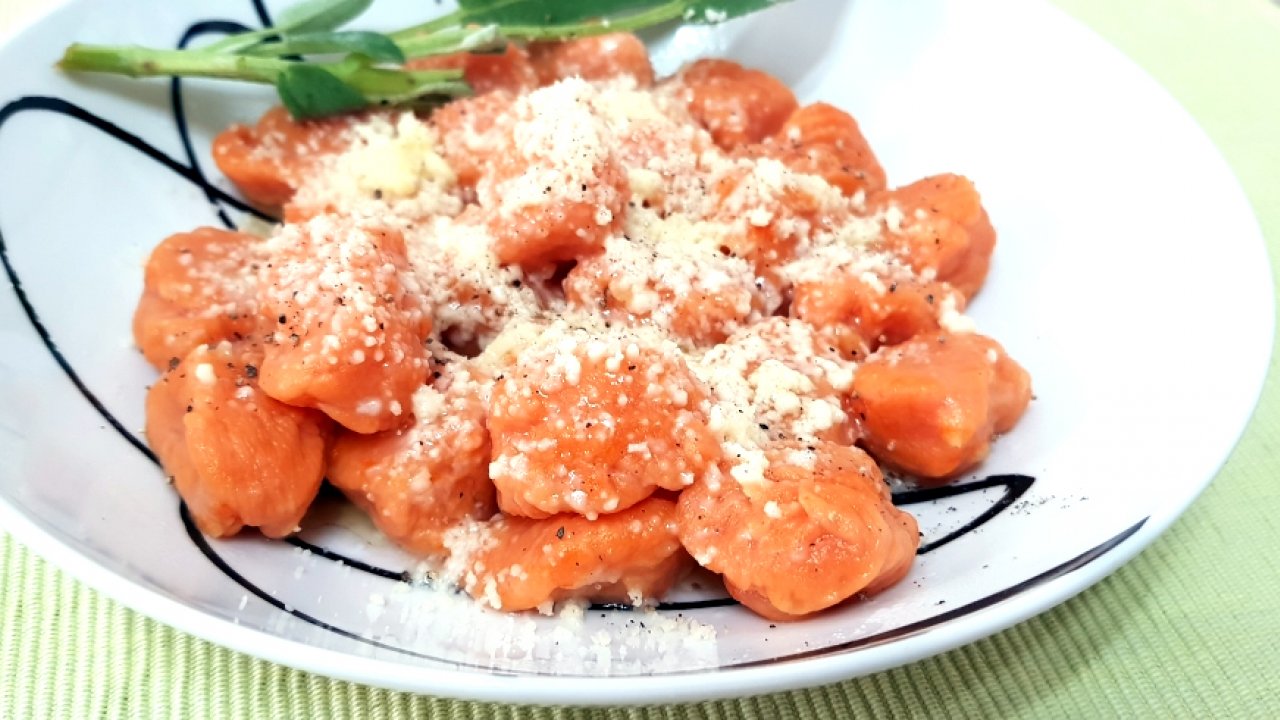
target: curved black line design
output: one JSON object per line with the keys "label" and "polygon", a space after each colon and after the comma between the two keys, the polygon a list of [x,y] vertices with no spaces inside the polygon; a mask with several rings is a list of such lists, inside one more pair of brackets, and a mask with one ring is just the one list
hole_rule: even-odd
{"label": "curved black line design", "polygon": [[[0,261],[14,293],[25,315],[48,352],[70,381],[80,393],[109,425],[132,446],[153,462],[159,465],[158,459],[150,448],[127,429],[103,404],[81,379],[59,348],[42,322],[28,298],[18,275],[9,258],[7,247],[2,231],[0,234]],[[0,118],[0,126],[4,122]]]}
{"label": "curved black line design", "polygon": [[[173,79],[170,89],[171,110],[188,164],[181,163],[131,133],[77,105],[60,98],[28,95],[0,107],[0,128],[16,114],[26,111],[46,111],[73,118],[124,143],[201,189],[226,227],[235,228],[224,205],[268,221],[276,220],[209,183],[195,156],[186,119],[181,80]],[[1122,543],[1144,525],[1146,518],[1110,540],[1032,578],[961,607],[921,621],[836,646],[730,666],[739,667],[777,663],[846,652],[909,636],[996,604],[1033,587],[1076,570]],[[1035,478],[1023,475],[999,475],[966,484],[906,491],[894,494],[895,505],[907,505],[928,502],[1000,486],[1006,491],[995,504],[957,530],[920,548],[918,554],[929,553],[984,525],[1010,506],[1030,488]],[[196,526],[184,502],[178,506],[184,528],[193,543],[224,575],[272,606],[327,631],[372,646],[423,659],[481,670],[499,676],[515,676],[511,673],[435,657],[366,638],[289,607],[242,576],[217,553]],[[55,362],[90,405],[127,442],[158,466],[158,459],[148,446],[126,429],[84,383],[58,347],[27,296],[17,272],[9,258],[4,238],[0,233],[0,262],[23,312]],[[411,574],[385,569],[307,542],[295,537],[286,541],[319,556],[389,580],[408,582]],[[194,23],[183,33],[179,48],[202,34],[238,32],[248,28],[233,21],[211,20]],[[689,610],[737,605],[730,597],[660,604],[662,610]],[[271,20],[262,0],[252,0],[253,7],[264,27],[271,27]],[[624,611],[633,609],[627,605],[604,603],[591,606],[593,610]]]}
{"label": "curved black line design", "polygon": [[356,569],[371,575],[398,582],[413,583],[413,578],[409,571],[398,572],[364,562],[360,560],[328,549],[301,539],[295,535],[284,538],[285,542],[293,546],[304,550],[312,554]]}
{"label": "curved black line design", "polygon": [[[228,564],[209,544],[207,539],[196,525],[185,503],[179,501],[179,514],[184,527],[190,539],[196,546],[222,573],[258,598],[281,611],[312,625],[346,638],[376,647],[419,658],[438,662],[449,663],[449,661],[407,649],[389,645],[376,640],[358,635],[345,629],[326,622],[292,607],[255,585]],[[514,676],[515,674],[496,671],[498,675]]]}
{"label": "curved black line design", "polygon": [[[185,106],[183,100],[183,78],[173,77],[170,81],[170,103],[171,111],[187,163],[202,185],[207,185],[208,181],[198,161],[191,142]],[[207,34],[217,34],[224,35],[247,31],[248,27],[238,22],[222,20],[207,20],[194,23],[185,30],[178,43],[178,49],[185,49],[192,40]],[[215,195],[206,190],[206,196],[215,209],[219,219],[227,229],[233,230],[238,229]]]}
{"label": "curved black line design", "polygon": [[265,6],[264,0],[252,0],[252,6],[263,28],[268,28],[274,26],[273,20]]}
{"label": "curved black line design", "polygon": [[1014,474],[1001,474],[987,477],[981,480],[968,483],[894,492],[893,497],[894,505],[901,506],[936,501],[994,487],[1004,487],[1005,493],[996,503],[961,527],[941,538],[920,546],[917,551],[917,555],[924,555],[957,539],[977,529],[996,517],[1028,491],[1035,482],[1035,478],[1026,475]]}
{"label": "curved black line design", "polygon": [[824,656],[840,654],[875,646],[917,635],[938,626],[999,604],[1026,591],[1071,573],[1102,557],[1139,531],[1150,518],[1146,517],[1100,544],[1064,562],[1028,579],[969,603],[920,621],[837,645],[797,653],[777,658],[753,661],[727,666],[731,668],[742,668],[775,664],[781,662],[791,662]]}
{"label": "curved black line design", "polygon": [[10,102],[0,109],[0,129],[8,121],[21,112],[34,111],[46,111],[72,118],[96,129],[120,141],[158,163],[217,199],[240,211],[251,214],[269,222],[275,222],[275,218],[265,214],[241,200],[209,184],[195,171],[151,145],[144,140],[109,121],[77,105],[63,99],[49,96],[24,96]]}
{"label": "curved black line design", "polygon": [[[210,196],[228,204],[237,209],[267,219],[271,219],[238,199],[208,184],[202,177],[137,136],[81,107],[60,98],[44,96],[24,96],[8,103],[0,109],[0,130],[12,118],[23,112],[42,111],[69,117],[96,129],[121,142],[162,165],[184,179],[200,187]],[[150,448],[120,423],[88,388],[58,347],[27,297],[18,274],[9,257],[6,242],[0,232],[0,262],[25,315],[46,348],[70,381],[106,422],[129,443],[155,463],[156,459]]]}
{"label": "curved black line design", "polygon": [[[283,540],[293,546],[304,550],[312,554],[387,580],[413,584],[415,580],[409,571],[395,571],[372,564],[306,541],[296,536],[289,536]],[[656,608],[663,611],[672,610],[689,610],[733,606],[740,603],[729,597],[689,601],[663,601],[658,603]],[[636,610],[633,606],[625,603],[592,603],[588,610],[615,612]],[[452,590],[459,591],[456,587]]]}
{"label": "curved black line design", "polygon": [[[703,673],[772,665],[841,654],[879,645],[909,637],[996,605],[1021,593],[1078,570],[1117,547],[1143,527],[1149,518],[1143,519],[1104,542],[1064,562],[1026,580],[967,604],[914,623],[835,645],[766,659],[742,662],[713,668],[649,673],[655,675]],[[249,581],[228,565],[213,549],[193,521],[184,502],[180,504],[180,514],[185,528],[191,540],[219,570],[257,597],[270,605],[303,621],[355,641],[409,656],[458,667],[482,671],[500,677],[535,676],[548,677],[589,678],[593,675],[505,671],[482,665],[438,657],[364,637],[328,623],[287,605]]]}
{"label": "curved black line design", "polygon": [[[901,506],[931,502],[1002,486],[1005,490],[1001,498],[990,507],[959,528],[938,539],[920,546],[916,555],[927,554],[983,526],[1009,507],[1028,491],[1035,482],[1034,477],[1018,474],[1002,474],[967,483],[902,491],[893,493],[893,504]],[[350,556],[309,542],[292,535],[286,542],[321,557],[347,565],[372,575],[399,582],[412,582],[412,575],[407,571],[397,571],[371,564]],[[693,601],[663,601],[656,606],[660,610],[689,610],[739,605],[735,599],[726,596]],[[632,606],[624,603],[596,603],[591,606],[591,610],[622,611],[633,610]]]}

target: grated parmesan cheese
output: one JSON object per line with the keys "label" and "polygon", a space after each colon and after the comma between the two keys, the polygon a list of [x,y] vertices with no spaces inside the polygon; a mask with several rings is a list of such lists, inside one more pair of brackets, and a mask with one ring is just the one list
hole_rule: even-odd
{"label": "grated parmesan cheese", "polygon": [[947,294],[940,303],[938,322],[941,327],[949,332],[959,334],[976,332],[976,323],[968,316],[959,311],[957,307],[957,300],[955,294]]}
{"label": "grated parmesan cheese", "polygon": [[352,124],[348,133],[350,141],[345,151],[322,157],[314,173],[302,179],[292,202],[295,206],[315,209],[342,208],[343,212],[379,219],[389,216],[414,219],[456,214],[462,210],[462,201],[455,192],[456,174],[437,150],[440,140],[432,126],[417,119],[412,112],[369,115]]}

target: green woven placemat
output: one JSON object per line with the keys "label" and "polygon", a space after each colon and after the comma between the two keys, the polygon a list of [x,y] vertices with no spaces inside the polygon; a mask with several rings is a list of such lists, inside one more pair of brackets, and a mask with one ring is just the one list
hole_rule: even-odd
{"label": "green woven placemat", "polygon": [[[0,718],[557,718],[649,718],[1038,717],[1280,717],[1280,610],[1280,562],[1270,550],[1280,545],[1280,396],[1274,361],[1259,411],[1233,457],[1208,491],[1164,537],[1129,565],[1091,590],[1040,617],[970,646],[893,671],[808,691],[693,705],[599,710],[521,707],[452,701],[378,690],[298,672],[211,645],[142,617],[95,593],[0,534]],[[1187,106],[1223,149],[1257,209],[1275,261],[1280,255],[1280,7],[1267,0],[1056,0],[1143,64]],[[36,0],[0,0],[1,18],[17,4]]]}

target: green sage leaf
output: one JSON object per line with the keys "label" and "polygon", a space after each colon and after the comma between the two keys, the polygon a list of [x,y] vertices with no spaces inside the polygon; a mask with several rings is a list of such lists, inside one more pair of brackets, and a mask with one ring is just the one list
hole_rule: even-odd
{"label": "green sage leaf", "polygon": [[367,106],[369,102],[364,95],[325,69],[312,65],[294,64],[281,72],[276,82],[277,92],[283,104],[293,117],[301,119],[314,118],[357,110]]}
{"label": "green sage leaf", "polygon": [[652,0],[459,0],[461,23],[474,24],[492,24],[530,26],[562,25],[619,14],[643,11],[657,5],[669,4]]}
{"label": "green sage leaf", "polygon": [[714,24],[762,10],[788,0],[691,0],[684,3],[686,8],[680,19],[686,22],[696,24]]}
{"label": "green sage leaf", "polygon": [[374,0],[303,0],[280,12],[276,20],[275,31],[283,35],[330,31],[339,28],[365,12],[371,5]]}

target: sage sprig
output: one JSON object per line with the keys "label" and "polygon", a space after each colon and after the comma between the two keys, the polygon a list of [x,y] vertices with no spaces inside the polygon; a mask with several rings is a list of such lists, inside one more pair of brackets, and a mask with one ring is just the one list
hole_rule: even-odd
{"label": "sage sprig", "polygon": [[501,51],[508,42],[567,39],[619,31],[633,31],[669,22],[718,23],[757,11],[784,0],[461,0],[454,12],[390,33],[341,29],[369,9],[373,0],[302,0],[280,14],[274,27],[230,35],[208,45],[182,50],[76,44],[67,47],[58,65],[66,71],[107,73],[135,77],[168,76],[216,78],[274,85],[282,103],[295,118],[315,118],[377,106],[425,107],[470,93],[460,70],[411,70],[404,63],[414,58],[456,53]]}

